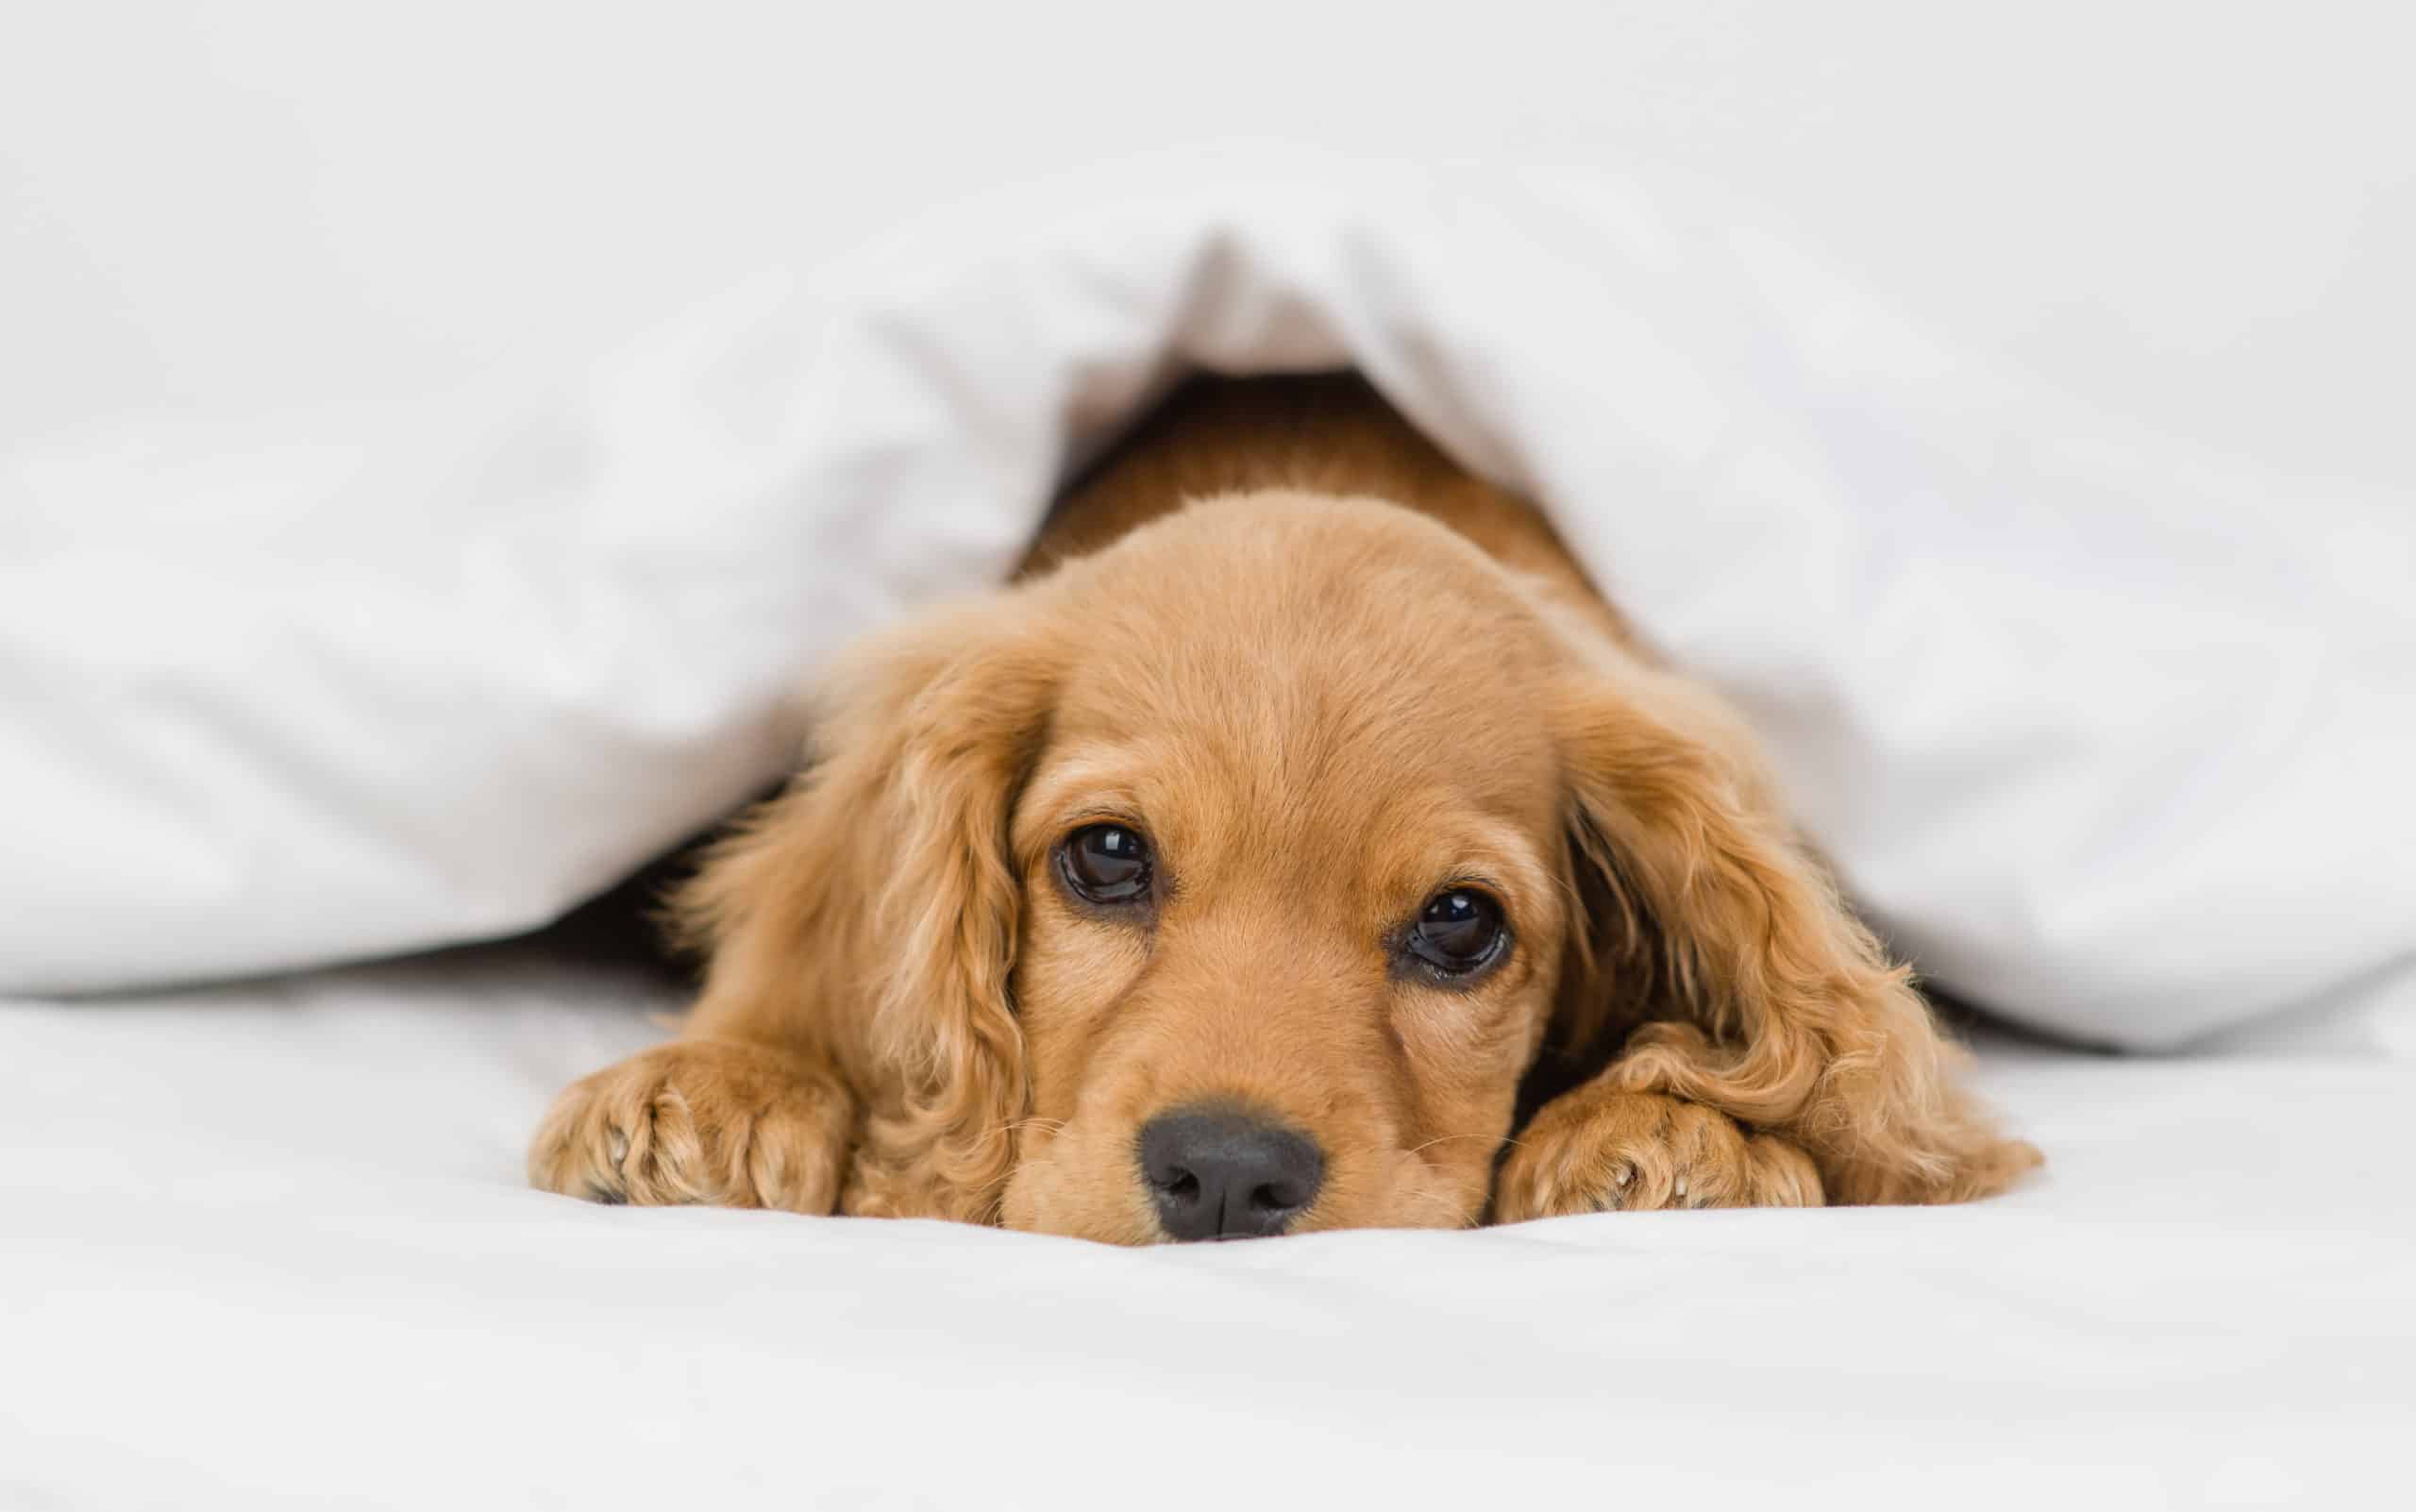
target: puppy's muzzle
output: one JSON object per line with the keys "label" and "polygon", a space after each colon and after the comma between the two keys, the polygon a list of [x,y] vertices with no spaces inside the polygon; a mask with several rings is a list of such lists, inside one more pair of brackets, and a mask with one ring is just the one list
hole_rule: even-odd
{"label": "puppy's muzzle", "polygon": [[1143,1126],[1139,1141],[1140,1165],[1164,1229],[1176,1241],[1260,1236],[1281,1234],[1315,1200],[1324,1174],[1324,1156],[1317,1144],[1303,1134],[1255,1115],[1230,1109],[1180,1108],[1159,1116]]}

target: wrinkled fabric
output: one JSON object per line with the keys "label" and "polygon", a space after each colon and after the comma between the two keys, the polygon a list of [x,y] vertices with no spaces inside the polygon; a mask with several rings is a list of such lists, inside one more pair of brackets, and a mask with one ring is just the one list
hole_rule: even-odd
{"label": "wrinkled fabric", "polygon": [[247,431],[165,425],[10,451],[0,464],[0,772],[17,803],[0,866],[0,982],[20,990],[99,989],[271,970],[512,932],[555,916],[779,776],[800,747],[796,697],[836,646],[877,625],[1000,580],[1063,477],[1188,368],[1240,372],[1355,365],[1467,464],[1543,501],[1583,562],[1663,652],[1735,697],[1767,739],[1795,813],[1893,944],[1941,987],[2022,1022],[2099,1042],[2154,1047],[2240,1025],[2402,967],[2415,949],[2416,528],[2397,502],[2249,474],[2065,403],[1928,340],[1802,256],[1734,200],[1680,181],[1500,163],[1418,170],[1299,152],[1124,161],[973,198],[807,264],[770,268],[548,392],[508,388],[288,419]]}

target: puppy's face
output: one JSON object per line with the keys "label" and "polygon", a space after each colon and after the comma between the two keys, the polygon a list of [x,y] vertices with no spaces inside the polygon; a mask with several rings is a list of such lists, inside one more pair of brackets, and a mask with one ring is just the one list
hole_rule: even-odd
{"label": "puppy's face", "polygon": [[1459,1225],[1478,1219],[1520,1083],[1543,1038],[1570,924],[1559,761],[1547,723],[1550,680],[1567,654],[1515,580],[1458,537],[1396,509],[1270,497],[1194,508],[1037,585],[1062,661],[1049,711],[1006,830],[1022,893],[1013,991],[1032,1098],[1002,1208],[1010,1226],[1131,1243],[1367,1226]]}

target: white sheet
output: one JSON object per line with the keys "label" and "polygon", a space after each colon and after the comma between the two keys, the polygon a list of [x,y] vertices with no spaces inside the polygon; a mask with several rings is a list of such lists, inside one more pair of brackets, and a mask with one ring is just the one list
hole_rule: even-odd
{"label": "white sheet", "polygon": [[533,960],[476,956],[117,1004],[0,1004],[0,1504],[11,1508],[365,1506],[1135,1508],[1283,1504],[1725,1506],[2382,1506],[2404,1495],[2407,1435],[2416,1424],[2416,1201],[2404,1171],[2416,1065],[2294,1054],[2140,1063],[1996,1043],[1984,1054],[1985,1085],[2051,1158],[2044,1176],[2003,1201],[1955,1209],[1606,1216],[1465,1235],[1366,1234],[1139,1252],[952,1226],[594,1206],[524,1190],[517,1168],[527,1129],[559,1084],[650,1038],[641,989]]}

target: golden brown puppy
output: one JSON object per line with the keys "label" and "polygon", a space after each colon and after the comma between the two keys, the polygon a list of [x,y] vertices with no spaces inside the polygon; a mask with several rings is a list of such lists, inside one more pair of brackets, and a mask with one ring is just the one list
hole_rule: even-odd
{"label": "golden brown puppy", "polygon": [[1790,834],[1736,716],[1638,649],[1533,508],[1455,467],[1353,378],[1195,382],[1062,501],[1015,587],[865,645],[830,685],[817,764],[715,850],[679,904],[710,969],[683,1035],[568,1088],[538,1132],[529,1163],[537,1185],[596,1199],[952,1218],[1131,1243],[1353,1226],[1458,1225],[1609,1208],[1957,1201],[2000,1191],[2038,1157],[1999,1134],[1956,1081],[1960,1053]]}

